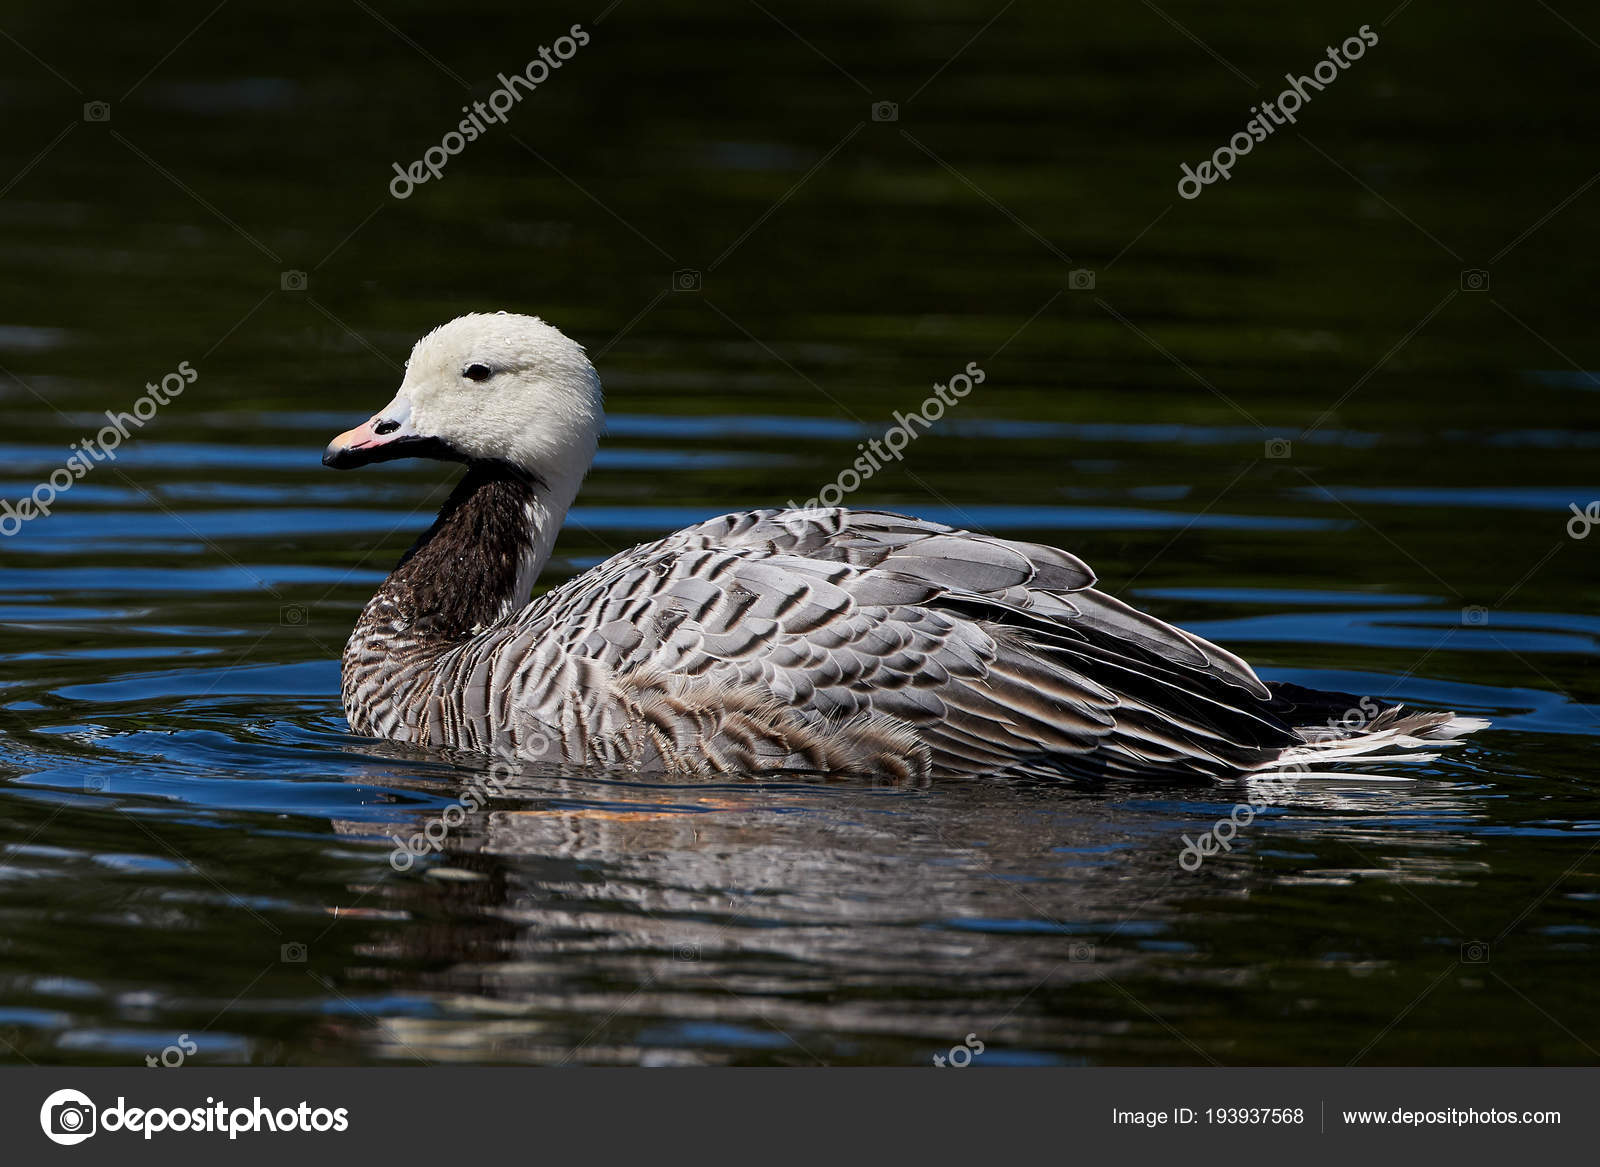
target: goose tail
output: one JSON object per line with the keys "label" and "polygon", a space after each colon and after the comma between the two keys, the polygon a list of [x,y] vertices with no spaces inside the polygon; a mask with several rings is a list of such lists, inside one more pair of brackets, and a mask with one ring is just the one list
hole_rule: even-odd
{"label": "goose tail", "polygon": [[1313,690],[1281,683],[1270,685],[1279,716],[1288,716],[1302,742],[1288,747],[1254,768],[1254,773],[1301,772],[1329,763],[1372,764],[1415,764],[1436,761],[1446,749],[1490,725],[1487,719],[1440,711],[1413,711],[1400,704],[1384,704],[1373,698]]}

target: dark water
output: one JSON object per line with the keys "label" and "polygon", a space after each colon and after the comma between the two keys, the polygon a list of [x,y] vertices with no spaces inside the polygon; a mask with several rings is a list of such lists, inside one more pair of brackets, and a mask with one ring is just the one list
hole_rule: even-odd
{"label": "dark water", "polygon": [[[1392,13],[1345,5],[745,4],[424,7],[387,0],[286,13],[281,5],[41,6],[5,18],[1,499],[19,501],[144,387],[188,362],[197,382],[0,544],[0,1060],[135,1064],[185,1036],[208,1063],[924,1063],[975,1035],[980,1063],[1567,1063],[1600,1061],[1595,552],[1565,524],[1600,493],[1594,327],[1594,44],[1545,10],[1415,2]],[[1269,676],[1493,717],[1495,727],[1403,783],[1309,781],[1193,874],[1177,865],[1181,847],[1252,793],[1242,786],[639,782],[622,773],[524,772],[429,859],[397,874],[388,838],[420,831],[483,774],[481,763],[351,738],[337,703],[337,653],[360,605],[449,488],[450,470],[403,465],[338,476],[317,465],[325,441],[387,400],[411,340],[460,311],[538,311],[590,346],[608,388],[612,431],[544,582],[702,516],[810,496],[931,387],[975,360],[987,382],[852,499],[1072,548],[1094,563],[1109,590],[1238,649]],[[1382,41],[1219,183],[1187,202],[1174,185],[1274,92],[1366,22]],[[385,188],[479,100],[576,22],[593,36],[549,81],[403,201]]]}

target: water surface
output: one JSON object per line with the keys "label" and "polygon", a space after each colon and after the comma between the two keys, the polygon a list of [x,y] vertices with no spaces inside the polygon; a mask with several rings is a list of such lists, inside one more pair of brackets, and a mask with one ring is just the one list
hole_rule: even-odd
{"label": "water surface", "polygon": [[[10,20],[1,223],[9,269],[0,328],[0,499],[22,499],[116,412],[187,360],[199,379],[0,549],[0,1061],[136,1064],[189,1034],[203,1063],[924,1064],[975,1034],[982,1064],[1568,1063],[1600,1061],[1596,618],[1595,541],[1568,534],[1569,506],[1600,499],[1592,284],[1593,48],[1558,22],[1485,5],[1401,6],[1368,58],[1201,199],[1177,197],[1178,163],[1206,157],[1285,69],[1303,70],[1375,13],[1333,4],[1164,7],[1244,78],[1150,11],[963,4],[624,4],[609,9],[390,3],[295,16],[249,2],[158,17],[96,2]],[[986,382],[851,500],[1073,549],[1094,564],[1109,591],[1244,652],[1267,676],[1493,718],[1493,729],[1401,782],[1308,781],[1194,873],[1179,867],[1181,848],[1254,793],[1244,785],[673,781],[529,768],[404,872],[389,857],[484,776],[484,762],[352,738],[339,711],[337,656],[357,611],[450,488],[450,468],[402,464],[338,476],[317,465],[324,443],[388,399],[412,339],[460,311],[502,307],[541,313],[588,345],[607,385],[611,433],[543,582],[546,587],[636,542],[726,510],[807,499],[939,382],[976,361]],[[594,40],[537,94],[403,201],[385,187],[497,81],[578,20]]]}

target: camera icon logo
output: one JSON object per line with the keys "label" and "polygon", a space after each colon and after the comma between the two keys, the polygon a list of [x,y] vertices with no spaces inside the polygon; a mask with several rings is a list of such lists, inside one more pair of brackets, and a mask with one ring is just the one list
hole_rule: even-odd
{"label": "camera icon logo", "polygon": [[872,104],[871,109],[871,119],[875,122],[898,122],[898,104],[886,101],[880,101]]}
{"label": "camera icon logo", "polygon": [[1479,292],[1490,290],[1490,273],[1483,269],[1466,269],[1461,272],[1460,279],[1460,290],[1465,291]]}
{"label": "camera icon logo", "polygon": [[98,1133],[97,1108],[90,1098],[77,1090],[63,1089],[51,1093],[40,1108],[40,1123],[44,1133],[53,1143],[70,1146],[78,1144]]}
{"label": "camera icon logo", "polygon": [[675,946],[674,953],[674,959],[681,962],[698,962],[701,958],[701,947],[696,944],[680,944]]}
{"label": "camera icon logo", "polygon": [[307,623],[308,615],[306,606],[297,604],[283,605],[280,609],[280,624],[287,626],[301,626]]}
{"label": "camera icon logo", "polygon": [[700,271],[693,269],[679,269],[672,273],[670,289],[676,292],[697,292],[703,289],[703,276]]}
{"label": "camera icon logo", "polygon": [[280,280],[280,287],[283,292],[303,292],[307,290],[308,284],[308,277],[304,271],[296,270],[288,270],[281,273]]}
{"label": "camera icon logo", "polygon": [[1075,963],[1089,963],[1095,961],[1096,949],[1094,944],[1087,942],[1075,942],[1068,946],[1068,961]]}
{"label": "camera icon logo", "polygon": [[1462,943],[1460,950],[1460,959],[1463,964],[1487,964],[1490,959],[1490,944],[1482,941],[1470,941]]}
{"label": "camera icon logo", "polygon": [[305,963],[308,955],[307,947],[304,943],[293,942],[284,944],[280,948],[280,960],[284,963]]}
{"label": "camera icon logo", "polygon": [[1264,447],[1265,457],[1269,459],[1281,460],[1290,458],[1292,454],[1292,442],[1287,439],[1271,439],[1266,441]]}
{"label": "camera icon logo", "polygon": [[94,123],[102,123],[111,121],[111,107],[109,103],[104,101],[92,101],[84,104],[83,109],[83,121]]}
{"label": "camera icon logo", "polygon": [[1486,626],[1489,621],[1489,612],[1486,607],[1478,605],[1463,607],[1461,619],[1464,626]]}
{"label": "camera icon logo", "polygon": [[1094,290],[1096,286],[1096,272],[1091,269],[1073,269],[1068,276],[1068,288],[1073,291]]}

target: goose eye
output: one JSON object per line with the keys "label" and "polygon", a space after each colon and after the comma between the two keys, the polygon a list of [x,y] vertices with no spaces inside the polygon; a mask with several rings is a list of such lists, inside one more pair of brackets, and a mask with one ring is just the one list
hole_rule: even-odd
{"label": "goose eye", "polygon": [[488,380],[492,375],[492,371],[487,365],[480,363],[473,363],[466,366],[463,370],[463,375],[474,382],[482,382]]}

